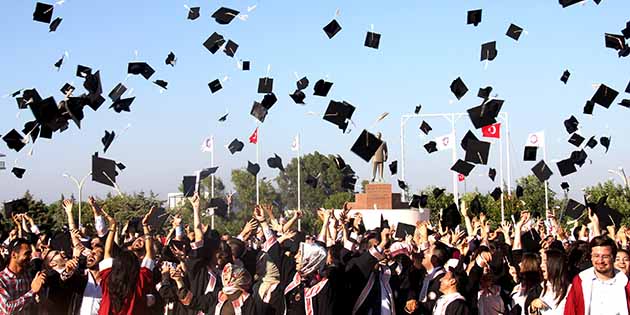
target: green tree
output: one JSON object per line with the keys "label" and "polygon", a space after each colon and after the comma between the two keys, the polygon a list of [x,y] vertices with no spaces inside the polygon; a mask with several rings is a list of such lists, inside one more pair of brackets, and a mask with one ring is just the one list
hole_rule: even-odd
{"label": "green tree", "polygon": [[[539,212],[544,218],[545,212],[545,185],[533,175],[529,175],[518,179],[517,180],[517,184],[523,188],[523,196],[519,199],[525,203],[524,210],[528,210],[532,212]],[[552,209],[560,203],[555,199],[556,193],[552,190],[548,188],[548,195],[549,209]],[[505,209],[510,208],[510,215],[521,209],[519,207],[515,207],[511,205]],[[506,211],[506,217],[508,212]]]}
{"label": "green tree", "polygon": [[623,216],[622,224],[626,225],[630,224],[630,196],[628,190],[621,185],[616,184],[611,180],[586,188],[585,193],[589,198],[589,202],[596,203],[603,197],[607,196],[606,202],[608,206],[619,211]]}
{"label": "green tree", "polygon": [[[253,210],[256,204],[256,178],[244,169],[234,169],[231,174],[232,182],[235,186],[236,194],[233,199],[236,204],[231,208],[236,209],[237,207],[249,213]],[[261,204],[269,204],[278,203],[279,195],[269,181],[265,180],[260,180],[259,185],[259,195]]]}

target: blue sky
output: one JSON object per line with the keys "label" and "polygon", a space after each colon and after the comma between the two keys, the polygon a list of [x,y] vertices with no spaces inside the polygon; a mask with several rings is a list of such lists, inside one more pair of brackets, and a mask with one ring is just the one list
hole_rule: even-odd
{"label": "blue sky", "polygon": [[[55,134],[53,140],[37,140],[31,157],[26,154],[31,145],[18,154],[1,144],[8,170],[0,172],[0,201],[15,198],[28,189],[48,202],[75,191],[74,185],[60,174],[66,172],[79,178],[90,171],[92,154],[99,149],[100,155],[123,162],[127,167],[116,180],[125,192],[153,190],[165,199],[167,193],[176,191],[182,176],[209,165],[210,155],[199,150],[202,139],[213,134],[218,145],[214,160],[220,167],[218,175],[228,181],[230,170],[247,166],[247,160],[255,161],[255,146],[249,145],[233,157],[224,147],[235,137],[245,142],[257,124],[249,114],[252,102],[263,98],[255,92],[259,76],[274,77],[274,91],[279,99],[260,129],[261,157],[265,159],[277,152],[286,162],[295,154],[290,151],[291,140],[298,131],[302,138],[302,152],[340,153],[364,179],[370,177],[370,166],[348,150],[362,129],[382,132],[389,145],[391,160],[400,160],[400,115],[413,112],[415,105],[423,104],[423,113],[461,112],[481,102],[476,96],[478,88],[491,85],[509,113],[513,178],[530,174],[533,163],[520,161],[527,133],[546,130],[548,161],[555,173],[549,185],[556,189],[561,181],[571,181],[574,191],[612,176],[606,170],[628,165],[630,144],[622,138],[629,133],[627,109],[617,105],[630,78],[628,59],[618,59],[615,51],[604,47],[604,33],[620,33],[629,18],[630,3],[619,0],[604,0],[598,7],[593,1],[563,9],[556,1],[505,2],[487,1],[312,1],[121,1],[68,1],[54,9],[54,16],[64,17],[56,33],[48,33],[48,26],[31,20],[36,1],[10,0],[0,2],[0,40],[4,43],[1,61],[0,95],[35,86],[42,96],[62,97],[59,90],[66,81],[80,87],[82,80],[74,76],[78,63],[100,70],[105,94],[123,80],[136,97],[131,113],[114,113],[107,102],[96,112],[86,108],[81,131],[73,125],[62,134]],[[421,146],[432,138],[449,132],[449,123],[442,119],[427,120],[434,129],[428,137],[418,136],[421,120],[409,121],[406,131],[407,182],[416,189],[429,184],[450,187],[450,154],[442,151],[429,156]],[[582,135],[612,135],[612,146],[607,155],[601,146],[589,152],[589,162],[576,174],[561,179],[552,161],[567,158],[572,149],[562,123],[572,113],[579,119]],[[330,99],[347,101],[357,107],[353,120],[356,125],[350,134],[342,135],[340,129],[320,119]],[[13,98],[0,98],[0,135],[14,128],[21,130],[25,122],[32,119],[30,111],[19,112]],[[608,111],[597,105],[593,117],[581,114],[583,105],[595,92],[593,84],[604,83],[622,93]],[[126,78],[127,63],[136,59],[148,62],[157,71],[150,80],[161,79],[169,82],[168,90],[161,94],[158,87],[139,76]],[[215,31],[240,44],[236,57],[230,58],[221,52],[211,55],[201,44]],[[219,25],[209,16],[222,5],[242,11],[257,4],[246,22],[236,19],[229,25]],[[466,184],[467,190],[491,191],[497,184],[486,178],[487,167],[476,167]],[[296,73],[311,80],[305,106],[297,105],[287,96],[295,89]],[[498,57],[486,66],[479,58],[481,43],[497,40]],[[323,77],[335,83],[327,98],[312,96],[312,84]],[[456,102],[448,87],[460,75],[470,90],[462,100]],[[339,8],[342,31],[330,40],[322,30]],[[100,140],[106,129],[119,133],[130,123],[131,127],[115,140],[105,155]],[[382,34],[380,50],[363,47],[365,34],[370,29]],[[479,26],[466,25],[466,11],[483,8],[483,20]],[[504,35],[511,22],[527,30],[518,43]],[[89,181],[83,193],[103,195],[111,189]],[[221,91],[212,95],[207,86],[209,81],[230,77]],[[195,21],[186,20],[186,6],[201,6],[201,17]],[[9,171],[16,162],[28,170],[21,181]],[[466,117],[457,123],[459,138],[472,126]],[[236,69],[239,59],[252,61],[252,70],[246,73]],[[179,57],[174,69],[163,63],[170,50]],[[59,73],[52,66],[66,50],[70,53]],[[492,148],[490,165],[498,168],[498,149]],[[566,68],[573,74],[566,86],[559,79]],[[262,176],[274,177],[277,171],[263,166]],[[383,122],[372,124],[383,111],[391,113]],[[228,109],[230,114],[226,123],[216,122]]]}

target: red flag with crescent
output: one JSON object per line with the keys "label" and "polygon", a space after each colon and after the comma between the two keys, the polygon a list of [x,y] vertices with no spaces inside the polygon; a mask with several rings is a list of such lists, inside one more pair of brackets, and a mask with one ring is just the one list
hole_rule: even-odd
{"label": "red flag with crescent", "polygon": [[483,137],[492,138],[500,138],[500,129],[501,123],[496,123],[483,127],[482,130],[482,135]]}
{"label": "red flag with crescent", "polygon": [[257,144],[258,136],[258,128],[256,128],[252,135],[249,138],[249,142],[253,144]]}

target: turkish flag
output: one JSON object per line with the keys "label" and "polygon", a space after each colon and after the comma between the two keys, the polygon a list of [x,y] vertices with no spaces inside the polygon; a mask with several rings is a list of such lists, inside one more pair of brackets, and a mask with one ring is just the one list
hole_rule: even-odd
{"label": "turkish flag", "polygon": [[465,175],[462,174],[458,174],[458,178],[459,182],[465,181]]}
{"label": "turkish flag", "polygon": [[252,135],[249,138],[249,142],[253,144],[257,144],[258,136],[258,128],[256,128]]}
{"label": "turkish flag", "polygon": [[497,123],[482,127],[482,135],[483,137],[494,138],[500,138],[500,131],[501,123]]}

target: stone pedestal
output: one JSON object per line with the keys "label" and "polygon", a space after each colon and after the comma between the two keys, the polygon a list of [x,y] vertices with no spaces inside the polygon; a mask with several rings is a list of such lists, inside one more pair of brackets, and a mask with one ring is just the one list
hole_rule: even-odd
{"label": "stone pedestal", "polygon": [[407,209],[409,206],[401,202],[401,195],[398,193],[392,193],[392,185],[384,183],[371,183],[366,185],[366,193],[360,193],[355,195],[355,202],[348,204],[354,209]]}

